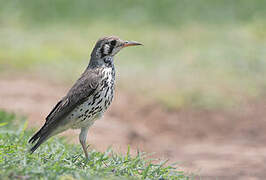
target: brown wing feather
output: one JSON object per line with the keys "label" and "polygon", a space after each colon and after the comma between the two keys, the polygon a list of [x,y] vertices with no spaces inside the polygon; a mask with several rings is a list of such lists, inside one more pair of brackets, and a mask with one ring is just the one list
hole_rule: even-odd
{"label": "brown wing feather", "polygon": [[49,124],[55,121],[57,121],[61,119],[67,115],[76,107],[84,102],[97,88],[98,84],[100,81],[101,75],[99,71],[91,70],[86,70],[81,77],[74,85],[69,91],[65,97],[61,100],[59,105],[55,106],[55,107],[47,117],[46,119],[46,123]]}
{"label": "brown wing feather", "polygon": [[87,69],[83,74],[80,79],[77,80],[77,81],[64,98],[62,98],[52,110],[46,118],[46,121],[42,128],[29,140],[30,143],[34,143],[37,139],[39,141],[32,147],[31,152],[34,152],[49,136],[58,126],[63,119],[76,107],[84,102],[97,88],[101,78],[102,78],[100,71],[101,70],[97,70]]}

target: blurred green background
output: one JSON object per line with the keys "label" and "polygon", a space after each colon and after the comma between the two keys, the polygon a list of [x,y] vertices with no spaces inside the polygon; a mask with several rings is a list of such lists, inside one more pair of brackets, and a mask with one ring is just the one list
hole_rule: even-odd
{"label": "blurred green background", "polygon": [[125,49],[116,58],[116,63],[118,78],[118,88],[131,93],[136,93],[142,96],[147,96],[172,109],[177,109],[185,107],[202,108],[228,108],[251,100],[255,100],[265,96],[266,88],[266,1],[256,0],[182,0],[137,0],[133,1],[129,0],[118,1],[112,0],[105,1],[71,0],[14,0],[10,1],[0,0],[0,73],[10,73],[10,77],[16,72],[37,74],[51,79],[55,78],[71,83],[75,80],[88,64],[90,53],[95,43],[100,37],[108,35],[115,35],[127,40],[134,40],[144,43],[144,47]]}

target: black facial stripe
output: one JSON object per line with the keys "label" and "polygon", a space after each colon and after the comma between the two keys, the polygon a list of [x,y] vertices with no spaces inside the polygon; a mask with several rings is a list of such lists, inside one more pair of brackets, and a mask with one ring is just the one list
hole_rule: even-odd
{"label": "black facial stripe", "polygon": [[108,54],[111,54],[115,46],[111,44],[109,49]]}
{"label": "black facial stripe", "polygon": [[100,50],[101,56],[101,58],[105,56],[104,51],[104,46],[102,46]]}
{"label": "black facial stripe", "polygon": [[112,46],[115,46],[116,44],[116,40],[112,40],[111,43]]}
{"label": "black facial stripe", "polygon": [[[102,44],[104,45],[100,48],[101,58],[102,58],[107,55],[111,54],[113,50],[116,45],[117,41],[115,40],[110,41],[109,43]],[[104,46],[105,48],[105,44],[107,44],[109,47],[108,54],[104,54],[106,53],[103,51],[105,51]]]}
{"label": "black facial stripe", "polygon": [[110,46],[108,54],[111,54],[117,42],[116,40],[112,40],[110,43]]}

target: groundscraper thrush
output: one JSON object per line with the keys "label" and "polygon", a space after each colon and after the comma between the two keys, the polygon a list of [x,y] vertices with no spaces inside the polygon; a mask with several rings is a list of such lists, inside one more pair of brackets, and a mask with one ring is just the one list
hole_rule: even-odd
{"label": "groundscraper thrush", "polygon": [[88,159],[88,154],[86,144],[87,133],[89,128],[97,119],[101,118],[105,111],[107,110],[111,103],[114,95],[115,76],[114,56],[124,47],[141,45],[140,43],[132,41],[125,41],[113,36],[109,37],[105,37],[98,40],[91,54],[91,58],[88,66],[81,76],[67,93],[55,106],[47,117],[45,123],[42,127],[28,142],[34,144],[31,150],[32,153],[43,143],[49,138],[68,129],[82,129],[79,135],[79,139],[86,157]]}

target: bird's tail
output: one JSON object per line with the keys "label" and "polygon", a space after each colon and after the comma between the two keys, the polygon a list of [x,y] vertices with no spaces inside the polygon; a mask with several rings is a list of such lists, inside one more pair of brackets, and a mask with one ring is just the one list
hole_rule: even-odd
{"label": "bird's tail", "polygon": [[49,138],[52,132],[48,130],[50,129],[48,128],[44,125],[38,132],[34,134],[32,138],[28,141],[28,142],[32,144],[36,143],[35,144],[30,150],[31,154],[32,153],[44,142]]}

